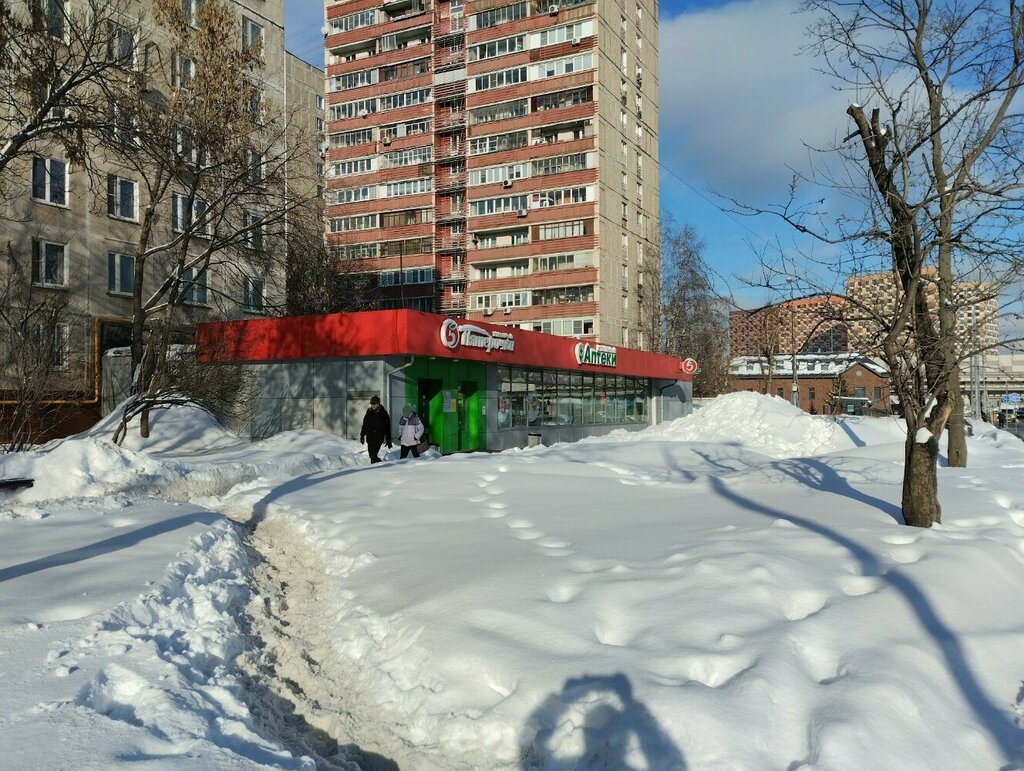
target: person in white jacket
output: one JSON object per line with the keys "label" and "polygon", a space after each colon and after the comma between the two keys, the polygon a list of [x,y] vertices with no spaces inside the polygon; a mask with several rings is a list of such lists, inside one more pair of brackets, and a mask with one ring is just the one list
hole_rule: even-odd
{"label": "person in white jacket", "polygon": [[400,458],[406,458],[410,451],[415,459],[419,457],[417,446],[420,442],[425,428],[410,404],[403,406],[402,415],[399,421],[399,428]]}

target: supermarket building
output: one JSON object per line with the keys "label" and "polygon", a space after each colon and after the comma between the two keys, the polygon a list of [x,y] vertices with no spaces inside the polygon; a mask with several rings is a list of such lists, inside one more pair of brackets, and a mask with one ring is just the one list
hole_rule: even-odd
{"label": "supermarket building", "polygon": [[317,316],[255,319],[199,325],[196,339],[202,361],[236,362],[246,368],[256,385],[258,395],[245,423],[231,428],[255,440],[289,429],[310,428],[356,439],[371,396],[379,395],[395,425],[404,404],[412,404],[423,419],[430,442],[443,453],[508,449],[540,441],[546,444],[605,434],[616,429],[634,430],[689,414],[692,404],[692,376],[697,366],[696,361],[620,347],[411,310],[387,310]]}

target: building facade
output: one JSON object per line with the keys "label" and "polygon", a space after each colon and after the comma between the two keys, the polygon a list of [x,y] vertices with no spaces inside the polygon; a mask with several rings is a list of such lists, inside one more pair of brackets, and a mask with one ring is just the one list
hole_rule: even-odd
{"label": "building facade", "polygon": [[635,430],[689,414],[692,404],[692,376],[697,363],[669,356],[411,310],[386,310],[331,315],[248,320],[200,325],[197,336],[201,360],[238,363],[258,387],[243,423],[230,426],[237,434],[259,439],[289,429],[313,428],[356,440],[370,397],[378,396],[395,421],[405,404],[412,404],[425,422],[428,441],[442,453],[504,449],[529,445],[532,439],[548,444],[602,435],[618,429]]}
{"label": "building facade", "polygon": [[833,296],[825,296],[793,300],[755,310],[739,310],[730,312],[729,321],[730,355],[735,356],[765,356],[768,351],[773,355],[777,353],[839,353],[849,351],[847,330],[843,318],[844,299]]}
{"label": "building facade", "polygon": [[[833,354],[802,354],[777,357],[770,372],[763,356],[741,356],[731,359],[729,375],[731,391],[751,391],[781,398],[813,414],[865,414],[882,415],[891,413],[889,373],[883,362],[874,358],[853,353]],[[796,377],[793,369],[796,364]]]}
{"label": "building facade", "polygon": [[[34,144],[31,155],[16,159],[5,172],[0,211],[4,224],[3,241],[10,246],[12,259],[32,268],[25,271],[32,297],[60,297],[64,310],[54,336],[59,346],[60,394],[53,400],[85,410],[81,420],[66,426],[73,431],[99,416],[102,353],[129,344],[137,246],[148,199],[142,173],[116,157],[99,138],[84,148],[85,162],[73,162],[57,142]],[[237,14],[237,47],[258,46],[263,63],[260,82],[253,84],[253,110],[262,109],[276,116],[291,102],[294,107],[308,103],[310,110],[295,120],[308,122],[312,167],[301,170],[306,181],[316,179],[315,107],[322,98],[322,74],[318,71],[289,77],[297,69],[284,50],[283,0],[231,0],[228,4]],[[188,87],[197,65],[179,54],[168,29],[137,20],[152,18],[147,0],[127,0],[116,12],[122,16],[105,21],[110,33],[109,51],[126,52],[136,64],[123,68],[125,75],[145,80],[145,89],[170,103]],[[218,268],[241,253],[241,248],[217,258],[207,272],[192,277],[176,322],[181,325],[180,341],[189,342],[191,325],[204,320],[264,314],[268,298],[283,296],[283,277]],[[201,215],[201,197],[176,183],[151,224],[151,243],[172,244],[188,234],[199,254],[211,243],[194,224]],[[55,1],[44,5],[54,31],[69,36],[72,25],[88,23],[88,4]],[[110,102],[111,126],[106,131],[124,131],[123,144],[131,146],[132,117],[117,118],[119,105]],[[169,274],[151,264],[142,292],[159,287]],[[186,156],[189,132],[202,127],[183,127],[175,135],[176,151]],[[256,228],[244,246],[263,249],[283,248],[277,240],[258,241]],[[285,190],[269,183],[265,201],[279,205]],[[181,4],[187,22],[199,12],[199,1]]]}
{"label": "building facade", "polygon": [[644,276],[657,265],[658,153],[657,5],[649,0],[519,0],[483,0],[464,6],[460,0],[348,0],[326,3],[327,123],[326,171],[328,242],[337,259],[361,261],[360,270],[375,273],[383,307],[406,307],[565,336],[643,347],[639,307],[658,298],[644,297]]}

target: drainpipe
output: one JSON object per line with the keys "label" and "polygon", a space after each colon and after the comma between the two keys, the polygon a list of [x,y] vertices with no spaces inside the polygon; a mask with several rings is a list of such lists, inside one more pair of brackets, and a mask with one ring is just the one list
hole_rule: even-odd
{"label": "drainpipe", "polygon": [[391,413],[391,378],[397,373],[401,372],[411,366],[415,363],[415,356],[412,356],[407,364],[393,370],[385,377],[385,408],[389,410],[389,416]]}

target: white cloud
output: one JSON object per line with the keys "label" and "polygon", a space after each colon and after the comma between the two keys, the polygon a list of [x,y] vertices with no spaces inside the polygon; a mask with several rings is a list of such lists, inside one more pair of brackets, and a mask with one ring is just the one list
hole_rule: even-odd
{"label": "white cloud", "polygon": [[792,176],[788,167],[807,169],[809,154],[805,145],[824,147],[846,133],[848,98],[833,89],[829,78],[815,71],[812,56],[798,54],[807,40],[806,29],[812,18],[796,12],[793,0],[751,0],[663,19],[660,26],[660,122],[662,161],[696,187],[707,187],[749,201],[780,200]]}

